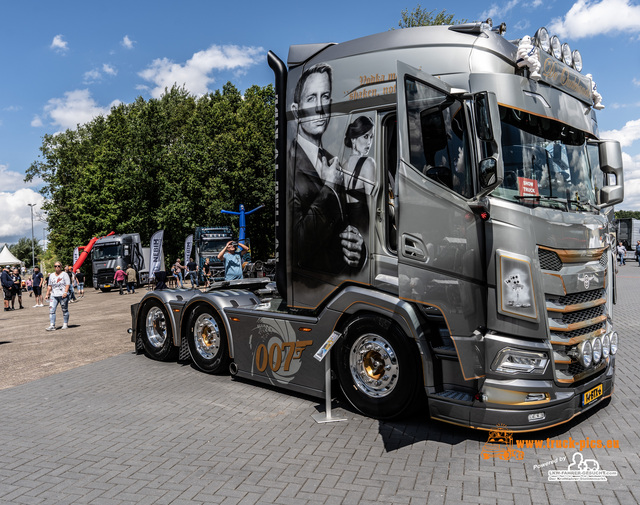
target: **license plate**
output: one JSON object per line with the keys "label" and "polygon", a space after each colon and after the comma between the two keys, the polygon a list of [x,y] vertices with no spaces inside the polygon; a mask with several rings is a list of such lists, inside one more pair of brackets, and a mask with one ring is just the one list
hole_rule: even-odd
{"label": "license plate", "polygon": [[594,401],[602,396],[603,392],[603,385],[601,384],[590,390],[584,393],[583,392],[582,402],[583,406],[584,406]]}
{"label": "license plate", "polygon": [[108,288],[112,287],[110,286],[112,285],[106,285],[103,287]]}

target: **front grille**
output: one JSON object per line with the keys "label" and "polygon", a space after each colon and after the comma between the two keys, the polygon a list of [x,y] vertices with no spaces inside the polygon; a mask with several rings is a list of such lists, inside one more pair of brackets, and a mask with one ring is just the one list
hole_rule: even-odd
{"label": "front grille", "polygon": [[606,293],[604,289],[598,289],[594,290],[568,294],[557,298],[551,297],[546,298],[551,302],[560,305],[567,306],[581,304],[605,298]]}
{"label": "front grille", "polygon": [[560,271],[563,265],[561,260],[559,256],[555,252],[545,249],[538,248],[538,256],[540,264],[540,267],[544,270]]}
{"label": "front grille", "polygon": [[[590,379],[607,369],[603,363],[585,369],[577,360],[579,345],[584,341],[604,334],[607,328],[606,317],[608,316],[606,302],[608,294],[606,289],[600,288],[586,291],[572,292],[561,294],[546,294],[546,305],[548,322],[550,329],[550,339],[554,354],[554,375],[558,384],[569,387]],[[574,279],[579,274],[597,274],[599,279],[603,279],[607,266],[608,248],[600,257],[597,264],[593,257],[580,251],[562,250],[563,257],[569,258],[570,268],[566,275]],[[551,249],[537,248],[541,269],[564,273],[565,269],[559,255]],[[564,286],[574,285],[575,281],[565,281],[565,275],[561,274]]]}
{"label": "front grille", "polygon": [[594,335],[598,332],[605,328],[605,323],[604,322],[574,330],[565,332],[551,332],[551,341],[564,341],[566,338],[566,341],[579,338],[579,337],[593,333]]}
{"label": "front grille", "polygon": [[563,314],[562,319],[563,324],[569,325],[572,324],[590,320],[600,316],[604,314],[605,310],[604,304],[599,306],[574,312],[571,312]]}

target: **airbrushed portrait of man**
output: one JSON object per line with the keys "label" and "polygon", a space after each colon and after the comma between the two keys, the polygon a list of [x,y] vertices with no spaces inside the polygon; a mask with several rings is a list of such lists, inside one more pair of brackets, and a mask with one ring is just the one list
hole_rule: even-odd
{"label": "airbrushed portrait of man", "polygon": [[305,70],[296,85],[291,110],[297,124],[297,134],[289,149],[289,163],[295,177],[293,205],[295,266],[308,270],[335,275],[352,273],[362,268],[366,258],[366,249],[361,231],[350,223],[346,213],[346,200],[343,173],[337,157],[323,148],[322,140],[331,119],[332,70],[328,64],[319,63]]}

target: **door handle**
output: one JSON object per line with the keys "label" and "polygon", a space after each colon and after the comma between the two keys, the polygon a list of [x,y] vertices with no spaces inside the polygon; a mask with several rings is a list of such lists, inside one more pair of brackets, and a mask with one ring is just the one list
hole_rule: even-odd
{"label": "door handle", "polygon": [[426,257],[424,245],[421,240],[412,237],[407,235],[403,235],[402,249],[403,255],[411,258],[418,259],[425,259]]}

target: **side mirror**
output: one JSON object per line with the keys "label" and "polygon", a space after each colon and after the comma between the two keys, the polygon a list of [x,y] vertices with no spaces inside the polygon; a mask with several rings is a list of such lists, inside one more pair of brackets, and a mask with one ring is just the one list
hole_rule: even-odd
{"label": "side mirror", "polygon": [[473,95],[475,114],[476,132],[479,143],[479,148],[482,158],[478,166],[478,174],[477,178],[479,187],[475,199],[479,199],[489,194],[503,182],[504,168],[501,152],[501,137],[500,114],[497,99],[495,93],[489,92],[481,92]]}
{"label": "side mirror", "polygon": [[[603,140],[601,141],[589,142],[597,144],[598,149],[600,169],[605,175],[605,179],[608,183],[600,191],[600,208],[608,207],[622,202],[624,198],[624,180],[622,158],[620,143],[614,140]],[[610,175],[613,175],[615,182],[610,185]]]}

